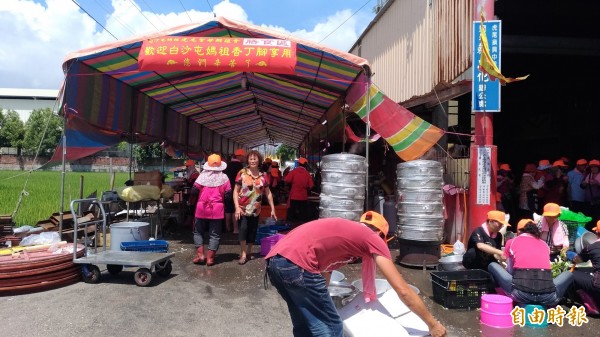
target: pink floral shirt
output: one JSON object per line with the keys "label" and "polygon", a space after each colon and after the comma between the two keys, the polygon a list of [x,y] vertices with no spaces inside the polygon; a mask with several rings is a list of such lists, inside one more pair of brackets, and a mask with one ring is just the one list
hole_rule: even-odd
{"label": "pink floral shirt", "polygon": [[242,215],[245,216],[252,216],[256,217],[260,214],[263,195],[265,188],[268,188],[270,182],[268,176],[261,171],[258,176],[253,176],[251,172],[248,168],[244,168],[238,172],[235,182],[239,187],[239,199],[238,204],[244,211]]}

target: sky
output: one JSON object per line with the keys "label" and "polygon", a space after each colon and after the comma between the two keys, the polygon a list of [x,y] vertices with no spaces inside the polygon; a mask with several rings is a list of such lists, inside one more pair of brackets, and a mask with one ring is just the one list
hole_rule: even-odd
{"label": "sky", "polygon": [[0,88],[59,89],[63,80],[62,63],[69,53],[104,43],[139,35],[156,32],[164,29],[194,22],[202,22],[216,15],[280,31],[339,50],[348,51],[376,14],[372,10],[379,0],[158,0],[0,0]]}

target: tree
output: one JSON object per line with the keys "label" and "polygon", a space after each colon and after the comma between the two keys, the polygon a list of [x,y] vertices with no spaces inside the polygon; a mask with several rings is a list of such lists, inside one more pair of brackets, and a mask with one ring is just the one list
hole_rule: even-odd
{"label": "tree", "polygon": [[280,160],[283,166],[285,162],[296,158],[297,154],[297,150],[285,144],[281,144],[276,150],[276,154],[280,159]]}
{"label": "tree", "polygon": [[0,111],[0,146],[11,147],[17,148],[19,152],[23,142],[25,133],[25,129],[24,124],[21,120],[17,112],[13,110],[9,110],[5,112]]}
{"label": "tree", "polygon": [[33,110],[29,118],[25,124],[25,136],[23,142],[23,150],[24,150],[31,154],[35,154],[39,149],[39,155],[49,155],[56,147],[62,136],[63,122],[62,118],[54,114],[50,108]]}
{"label": "tree", "polygon": [[162,154],[162,149],[159,143],[153,143],[149,144],[144,144],[140,145],[136,144],[133,147],[133,155],[136,160],[139,164],[143,166],[148,164],[149,160],[155,158],[161,158]]}

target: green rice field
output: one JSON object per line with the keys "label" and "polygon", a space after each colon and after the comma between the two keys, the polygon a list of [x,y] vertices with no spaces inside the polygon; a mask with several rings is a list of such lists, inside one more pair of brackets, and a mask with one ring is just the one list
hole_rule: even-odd
{"label": "green rice field", "polygon": [[[61,182],[62,173],[57,171],[34,171],[30,173],[26,171],[0,171],[0,215],[12,215],[16,208],[16,213],[13,219],[17,226],[26,225],[35,225],[38,221],[47,219],[54,213],[59,212],[60,206]],[[80,190],[83,185],[81,196],[86,197],[95,191],[99,197],[103,191],[110,190],[111,174],[106,172],[65,172],[65,188],[64,211],[69,211],[69,205],[71,200],[80,198]],[[129,179],[129,173],[119,171],[115,176],[115,187],[124,186],[125,181]],[[21,193],[23,196],[20,203],[18,203]],[[83,176],[83,184],[79,182]]]}

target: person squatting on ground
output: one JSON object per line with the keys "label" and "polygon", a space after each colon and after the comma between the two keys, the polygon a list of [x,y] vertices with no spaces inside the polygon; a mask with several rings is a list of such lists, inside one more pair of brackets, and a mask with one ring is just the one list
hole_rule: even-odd
{"label": "person squatting on ground", "polygon": [[593,231],[597,236],[597,240],[590,244],[583,247],[582,251],[578,254],[574,254],[574,252],[569,252],[568,256],[575,264],[585,262],[591,260],[593,269],[591,272],[574,269],[573,273],[574,281],[573,286],[586,305],[587,313],[598,315],[600,312],[598,305],[600,305],[600,221],[598,221]]}
{"label": "person squatting on ground", "polygon": [[359,222],[338,218],[326,218],[308,222],[294,229],[282,238],[271,250],[265,258],[267,266],[266,271],[271,283],[282,297],[286,301],[293,325],[293,335],[297,337],[316,336],[343,336],[343,323],[328,292],[328,285],[331,272],[362,257],[362,270],[363,292],[366,302],[377,300],[375,284],[376,265],[402,301],[426,323],[432,336],[437,337],[446,335],[446,329],[428,310],[419,296],[410,288],[393,263],[386,241],[389,225],[383,216],[371,210],[362,215]]}
{"label": "person squatting on ground", "polygon": [[[235,179],[240,170],[243,169],[246,153],[247,152],[243,149],[240,148],[235,150],[234,155],[227,167],[223,172],[226,174],[229,179],[232,189],[235,185]],[[234,234],[239,234],[238,221],[234,218],[235,210],[235,205],[233,199],[233,191],[225,195],[225,223],[226,231],[231,232],[232,230]]]}
{"label": "person squatting on ground", "polygon": [[239,237],[241,253],[238,264],[242,265],[252,258],[251,252],[253,244],[256,238],[263,194],[267,197],[268,203],[271,209],[270,216],[276,220],[275,210],[272,195],[269,188],[269,177],[263,172],[261,172],[259,168],[262,163],[262,157],[260,153],[254,149],[248,152],[246,157],[247,167],[241,170],[237,175],[233,195],[235,207],[235,220],[240,220]]}
{"label": "person squatting on ground", "polygon": [[569,247],[569,234],[567,226],[561,221],[558,218],[561,212],[560,206],[554,203],[549,203],[544,205],[542,217],[537,224],[540,233],[540,237],[548,246],[550,250],[549,260],[554,261],[562,252],[566,252]]}
{"label": "person squatting on ground", "polygon": [[540,233],[536,224],[530,219],[521,219],[516,227],[518,236],[506,242],[503,255],[506,259],[507,265],[506,269],[496,262],[490,263],[487,269],[495,281],[513,300],[521,305],[536,304],[551,306],[556,305],[563,297],[574,279],[570,271],[565,271],[553,279],[549,256],[549,247],[540,237]]}
{"label": "person squatting on ground", "polygon": [[506,220],[506,213],[496,210],[487,212],[487,220],[479,227],[473,230],[467,244],[467,250],[463,257],[463,266],[467,269],[481,269],[486,270],[489,264],[499,259],[503,259],[503,253],[500,249],[502,245],[503,237],[499,230],[505,225],[510,226]]}
{"label": "person squatting on ground", "polygon": [[298,160],[298,166],[287,175],[284,179],[286,184],[290,184],[287,215],[287,219],[297,225],[299,225],[305,222],[309,213],[308,208],[308,195],[314,184],[312,177],[306,168],[308,161],[306,158],[300,157]]}
{"label": "person squatting on ground", "polygon": [[[205,262],[209,266],[214,265],[214,258],[219,247],[222,228],[222,223],[224,216],[224,202],[225,194],[232,189],[228,178],[222,171],[228,166],[218,154],[213,154],[208,157],[206,162],[203,166],[203,170],[196,180],[192,188],[191,195],[192,200],[197,200],[195,210],[195,219],[193,233],[193,237],[194,243],[197,248],[197,257],[193,259],[193,263],[197,264],[201,264]],[[203,235],[208,230],[209,239],[208,250],[205,259],[204,252],[204,242]]]}

